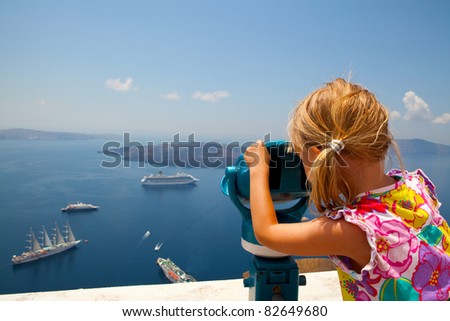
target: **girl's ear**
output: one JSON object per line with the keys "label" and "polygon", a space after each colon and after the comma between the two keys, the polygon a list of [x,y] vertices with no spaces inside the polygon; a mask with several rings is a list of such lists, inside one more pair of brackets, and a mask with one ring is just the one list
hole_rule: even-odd
{"label": "girl's ear", "polygon": [[320,153],[321,152],[320,147],[312,146],[314,147],[305,148],[302,153],[301,157],[304,167],[306,175],[308,176],[312,165]]}
{"label": "girl's ear", "polygon": [[315,159],[320,153],[322,149],[322,147],[320,146],[314,146],[309,149],[309,151],[310,155],[314,157],[312,158]]}

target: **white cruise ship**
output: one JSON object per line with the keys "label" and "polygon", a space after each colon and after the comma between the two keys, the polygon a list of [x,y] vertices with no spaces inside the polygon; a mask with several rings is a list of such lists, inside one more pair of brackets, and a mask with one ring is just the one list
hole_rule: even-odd
{"label": "white cruise ship", "polygon": [[78,201],[77,203],[72,204],[68,204],[65,208],[61,208],[61,211],[85,211],[96,210],[100,207],[95,205],[83,203]]}
{"label": "white cruise ship", "polygon": [[180,172],[175,175],[164,175],[161,170],[158,174],[153,174],[144,176],[141,180],[141,185],[158,186],[164,186],[181,185],[194,184],[199,180],[191,175]]}

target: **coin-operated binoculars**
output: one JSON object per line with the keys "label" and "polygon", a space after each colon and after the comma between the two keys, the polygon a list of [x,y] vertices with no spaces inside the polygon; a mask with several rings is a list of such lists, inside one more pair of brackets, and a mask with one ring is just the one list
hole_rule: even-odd
{"label": "coin-operated binoculars", "polygon": [[[250,171],[242,155],[240,155],[233,166],[227,167],[221,182],[221,188],[223,193],[228,196],[239,211],[243,220],[241,243],[244,249],[254,255],[249,269],[250,277],[244,280],[244,286],[249,288],[249,300],[265,301],[272,300],[298,300],[298,291],[299,285],[306,285],[305,277],[300,276],[296,262],[287,254],[277,252],[261,245],[256,239],[252,225],[250,197]],[[306,176],[300,158],[290,150],[290,143],[283,141],[265,142],[270,156],[269,187],[279,223],[289,223],[300,222],[307,207],[308,194],[306,188]]]}

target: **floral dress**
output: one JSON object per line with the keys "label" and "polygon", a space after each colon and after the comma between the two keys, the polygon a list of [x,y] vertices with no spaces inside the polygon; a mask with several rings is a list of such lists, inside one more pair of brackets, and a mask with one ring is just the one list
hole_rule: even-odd
{"label": "floral dress", "polygon": [[366,233],[371,252],[370,262],[360,271],[353,271],[348,258],[338,256],[331,256],[332,261],[337,265],[343,299],[348,300],[448,300],[450,295],[450,230],[448,224],[438,211],[440,204],[436,196],[434,185],[422,171],[419,169],[413,172],[402,172],[398,170],[392,170],[387,174],[397,179],[395,184],[358,195],[352,205],[326,214],[331,219],[343,219],[358,226]]}

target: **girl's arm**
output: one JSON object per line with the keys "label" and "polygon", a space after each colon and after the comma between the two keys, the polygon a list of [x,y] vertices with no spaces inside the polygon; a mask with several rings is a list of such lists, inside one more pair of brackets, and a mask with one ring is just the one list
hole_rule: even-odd
{"label": "girl's arm", "polygon": [[299,223],[278,223],[270,193],[269,184],[269,156],[266,148],[262,142],[258,141],[256,145],[251,146],[246,150],[245,159],[250,169],[250,203],[253,227],[257,240],[263,245],[274,250],[292,255],[307,256],[338,255],[346,256],[352,259],[355,269],[362,268],[370,261],[370,247],[367,241],[365,233],[358,227],[343,220],[332,220],[324,216],[319,217],[311,221]]}

